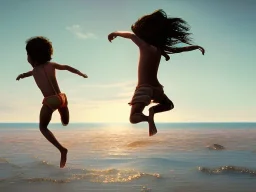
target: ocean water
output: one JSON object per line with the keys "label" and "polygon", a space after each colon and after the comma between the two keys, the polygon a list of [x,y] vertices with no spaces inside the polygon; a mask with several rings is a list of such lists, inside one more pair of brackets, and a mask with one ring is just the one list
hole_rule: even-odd
{"label": "ocean water", "polygon": [[[67,164],[63,170],[59,168],[60,153],[43,137],[38,128],[38,124],[5,124],[1,123],[0,128],[0,192],[9,192],[23,191],[28,192],[56,192],[96,191],[145,192],[153,191],[166,192],[230,192],[256,192],[256,123],[171,123],[161,124],[157,123],[158,133],[152,137],[148,137],[148,128],[146,123],[134,125],[126,124],[71,124],[65,128],[58,124],[50,124],[49,128],[63,145],[69,149]],[[215,150],[208,147],[214,144],[224,145],[225,150]]]}

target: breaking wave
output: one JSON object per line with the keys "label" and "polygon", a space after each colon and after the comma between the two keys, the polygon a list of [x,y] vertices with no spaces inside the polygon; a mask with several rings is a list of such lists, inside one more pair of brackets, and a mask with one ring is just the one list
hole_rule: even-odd
{"label": "breaking wave", "polygon": [[227,166],[223,166],[216,168],[199,167],[198,166],[198,170],[204,173],[213,174],[221,174],[230,173],[247,174],[252,176],[256,176],[256,170],[253,170],[245,167],[241,167],[229,165]]}

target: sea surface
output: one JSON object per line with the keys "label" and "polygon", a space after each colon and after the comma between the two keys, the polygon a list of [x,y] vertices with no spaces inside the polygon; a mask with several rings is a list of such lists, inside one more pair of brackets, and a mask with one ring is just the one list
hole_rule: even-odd
{"label": "sea surface", "polygon": [[[0,192],[73,192],[80,191],[93,192],[97,191],[126,192],[233,192],[256,192],[256,123],[156,123],[159,132],[154,137],[149,137],[147,122],[135,125],[127,124],[82,124],[74,123],[64,127],[60,124],[50,124],[49,128],[63,145],[69,150],[67,163],[64,169],[59,168],[60,153],[43,137],[38,128],[38,124],[32,123],[0,123]],[[214,144],[225,146],[224,150],[217,150],[210,147]]]}

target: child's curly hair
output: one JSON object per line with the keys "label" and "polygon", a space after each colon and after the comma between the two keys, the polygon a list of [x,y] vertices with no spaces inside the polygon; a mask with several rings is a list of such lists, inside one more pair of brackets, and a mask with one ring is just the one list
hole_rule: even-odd
{"label": "child's curly hair", "polygon": [[27,40],[26,43],[26,49],[27,53],[31,58],[32,60],[36,61],[39,65],[43,64],[52,59],[51,57],[53,53],[53,49],[52,44],[46,37],[38,36],[37,37],[33,37]]}
{"label": "child's curly hair", "polygon": [[152,13],[153,14],[146,15],[139,19],[136,23],[131,26],[132,31],[139,37],[148,43],[155,46],[160,48],[162,52],[162,55],[167,59],[165,60],[169,60],[169,57],[165,51],[165,49],[167,46],[171,47],[179,43],[183,43],[190,44],[191,39],[190,39],[189,35],[192,33],[189,33],[189,27],[187,23],[183,19],[179,18],[173,18],[167,17],[166,13],[161,9],[159,9]]}

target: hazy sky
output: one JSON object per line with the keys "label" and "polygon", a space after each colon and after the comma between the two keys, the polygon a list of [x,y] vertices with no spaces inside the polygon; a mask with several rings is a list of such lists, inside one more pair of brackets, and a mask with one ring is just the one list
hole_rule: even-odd
{"label": "hazy sky", "polygon": [[[128,122],[130,110],[129,102],[133,94],[137,79],[138,48],[130,40],[118,38],[109,44],[106,36],[111,32],[118,30],[130,30],[130,26],[140,17],[160,8],[164,9],[169,16],[181,17],[190,24],[194,43],[203,46],[206,51],[205,57],[198,51],[173,55],[167,63],[163,57],[160,67],[158,76],[160,82],[164,85],[166,93],[174,103],[175,107],[172,111],[160,114],[155,117],[156,122],[225,121],[256,121],[256,74],[256,36],[256,11],[256,0],[217,0],[213,1],[203,0],[107,0],[46,0],[42,1],[34,0],[0,0],[0,52],[1,68],[0,85],[1,89],[0,102],[0,122],[37,122],[43,96],[32,78],[15,81],[18,74],[31,70],[31,66],[26,61],[25,41],[32,36],[46,36],[52,41],[54,49],[53,61],[63,64],[68,64],[87,74],[90,78],[84,79],[66,71],[58,71],[57,76],[61,90],[67,94],[69,103],[71,122]],[[59,114],[55,112],[53,122],[59,122]]]}

